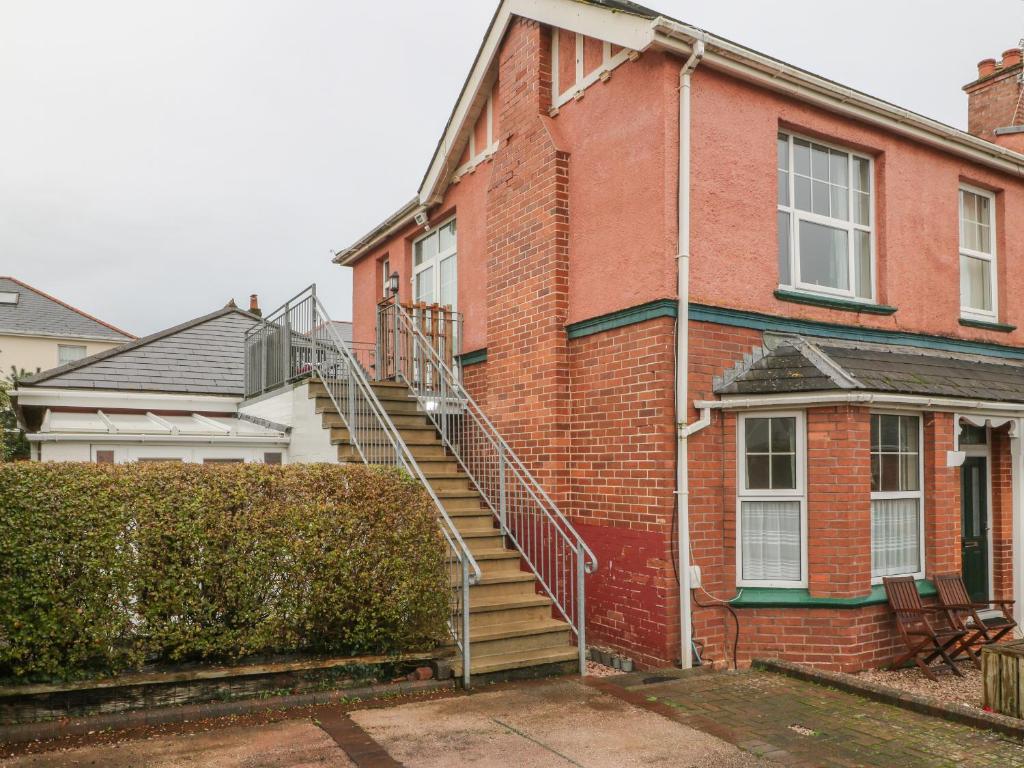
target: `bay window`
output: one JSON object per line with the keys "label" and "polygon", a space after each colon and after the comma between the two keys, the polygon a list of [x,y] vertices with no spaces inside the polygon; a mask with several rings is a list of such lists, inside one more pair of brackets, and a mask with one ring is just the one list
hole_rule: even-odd
{"label": "bay window", "polygon": [[777,142],[778,250],[780,287],[869,302],[874,300],[874,264],[872,178],[872,163],[870,158],[845,150],[780,132]]}
{"label": "bay window", "polygon": [[915,415],[887,414],[872,414],[870,434],[871,480],[871,577],[876,583],[884,576],[907,575],[923,578],[924,564],[923,535],[923,510],[921,444],[921,418]]}
{"label": "bay window", "polygon": [[804,426],[802,413],[744,415],[739,418],[738,459],[737,539],[738,544],[737,583],[741,586],[806,587],[806,523]]}
{"label": "bay window", "polygon": [[961,275],[961,315],[966,318],[993,321],[997,318],[995,227],[994,196],[989,192],[964,186],[959,192],[960,267]]}

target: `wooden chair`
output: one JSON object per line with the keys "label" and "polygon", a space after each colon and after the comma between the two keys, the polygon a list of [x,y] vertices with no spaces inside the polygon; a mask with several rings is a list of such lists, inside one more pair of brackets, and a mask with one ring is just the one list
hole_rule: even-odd
{"label": "wooden chair", "polygon": [[[931,665],[933,661],[940,658],[953,673],[962,678],[963,674],[955,665],[953,656],[961,653],[966,631],[949,626],[936,628],[928,617],[936,615],[943,621],[946,609],[941,606],[924,607],[913,578],[909,576],[883,577],[883,583],[893,617],[900,635],[906,644],[907,652],[892,665],[898,667],[911,660],[933,681],[938,680]],[[952,647],[953,655],[949,654]]]}
{"label": "wooden chair", "polygon": [[[1012,617],[1011,610],[1014,600],[995,600],[979,603],[972,602],[969,596],[961,574],[955,573],[935,574],[934,580],[940,604],[946,612],[950,626],[963,631],[966,636],[961,646],[977,665],[979,664],[977,656],[972,646],[983,646],[997,642],[1019,625]],[[987,609],[990,604],[999,606],[999,615],[981,617],[977,611]]]}

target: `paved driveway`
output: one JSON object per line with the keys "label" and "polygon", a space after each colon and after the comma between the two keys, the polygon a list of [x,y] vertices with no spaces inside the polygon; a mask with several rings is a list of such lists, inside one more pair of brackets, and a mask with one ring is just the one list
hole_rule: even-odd
{"label": "paved driveway", "polygon": [[571,679],[539,684],[527,684],[463,698],[451,698],[393,708],[351,712],[352,720],[385,748],[396,761],[410,768],[448,768],[456,766],[502,766],[506,768],[609,768],[702,766],[728,768],[761,765],[756,758],[704,732],[676,723]]}
{"label": "paved driveway", "polygon": [[456,768],[460,766],[614,768],[676,766],[698,768],[741,768],[774,764],[808,766],[897,766],[904,768],[951,766],[1024,766],[1024,745],[1009,738],[918,714],[817,685],[766,672],[712,673],[638,673],[611,678],[573,678],[495,686],[472,693],[376,707],[323,707],[312,713],[292,713],[289,721],[242,725],[202,724],[207,730],[11,758],[0,763],[11,768],[55,768],[59,766],[269,768],[340,766],[344,768]]}
{"label": "paved driveway", "polygon": [[257,726],[219,728],[194,734],[184,734],[31,755],[0,762],[3,766],[38,767],[153,768],[303,768],[312,766],[346,768],[354,766],[339,745],[322,729],[309,719],[262,724]]}

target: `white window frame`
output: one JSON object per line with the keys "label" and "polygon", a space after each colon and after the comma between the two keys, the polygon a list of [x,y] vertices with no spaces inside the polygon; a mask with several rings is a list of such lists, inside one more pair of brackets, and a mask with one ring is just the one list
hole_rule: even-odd
{"label": "white window frame", "polygon": [[19,303],[20,295],[18,292],[8,291],[0,291],[0,305],[14,306]]}
{"label": "white window frame", "polygon": [[431,227],[431,231],[418,237],[413,241],[410,261],[412,265],[411,286],[410,295],[414,303],[418,300],[416,296],[416,281],[419,274],[429,267],[434,267],[433,280],[433,294],[435,298],[435,303],[440,303],[440,263],[450,257],[455,258],[456,281],[455,296],[450,308],[457,312],[458,284],[458,229],[456,224],[454,243],[452,247],[444,251],[440,251],[429,260],[425,260],[418,267],[415,263],[415,254],[416,244],[432,236],[437,236],[437,231],[443,227],[456,220],[456,216],[451,216],[438,224]]}
{"label": "white window frame", "polygon": [[[892,576],[910,576],[917,580],[924,579],[926,570],[925,519],[924,474],[924,422],[923,413],[903,411],[887,410],[889,411],[870,411],[870,417],[879,416],[912,416],[918,419],[918,491],[914,492],[905,491],[871,491],[870,496],[870,501],[914,498],[918,499],[919,508],[919,570],[913,573],[899,574],[888,574]],[[871,585],[881,584],[883,577],[871,576]],[[870,431],[869,434],[869,458],[873,448],[870,444]],[[870,479],[870,462],[867,470]],[[873,524],[869,515],[869,527]]]}
{"label": "white window frame", "polygon": [[[62,366],[83,359],[88,356],[88,349],[86,344],[58,344],[58,354],[57,365]],[[66,349],[70,349],[81,350],[82,353],[80,357],[77,357],[72,360],[61,361],[62,351]]]}
{"label": "white window frame", "polygon": [[[995,322],[998,317],[998,273],[996,214],[996,198],[994,193],[988,190],[961,183],[957,195],[957,211],[959,238],[959,254],[957,266],[960,276],[961,297],[964,277],[959,257],[968,257],[990,262],[990,271],[991,303],[992,307],[991,311],[960,305],[961,318],[991,322]],[[991,254],[966,248],[964,242],[962,207],[962,192],[970,193],[988,200]]]}
{"label": "white window frame", "polygon": [[390,257],[388,255],[383,257],[380,263],[381,273],[382,271],[380,298],[389,298],[390,268]]}
{"label": "white window frame", "polygon": [[[808,588],[808,549],[806,467],[807,460],[805,415],[804,411],[775,411],[757,412],[739,414],[737,421],[737,466],[736,475],[737,489],[735,509],[736,533],[736,583],[738,587],[791,588]],[[766,501],[797,501],[800,505],[801,545],[801,578],[795,581],[781,580],[744,580],[742,570],[742,503],[747,502]],[[747,471],[745,441],[745,423],[748,418],[796,418],[795,489],[747,489]]]}
{"label": "white window frame", "polygon": [[[871,156],[837,144],[779,129],[776,137],[786,136],[788,149],[788,206],[779,204],[776,191],[777,212],[789,213],[789,261],[790,283],[782,283],[780,274],[779,288],[809,294],[843,299],[864,304],[877,304],[876,186],[875,181],[875,162]],[[848,220],[844,221],[799,209],[795,205],[795,176],[793,143],[795,139],[801,140],[847,154],[848,194]],[[807,221],[847,232],[848,248],[848,269],[850,288],[846,290],[802,282],[800,278],[799,220]],[[855,195],[853,186],[854,158],[866,160],[868,164],[869,223],[865,225],[854,223],[853,208]],[[856,234],[857,230],[869,233],[870,297],[857,297],[856,292]],[[776,157],[776,177],[779,170]]]}

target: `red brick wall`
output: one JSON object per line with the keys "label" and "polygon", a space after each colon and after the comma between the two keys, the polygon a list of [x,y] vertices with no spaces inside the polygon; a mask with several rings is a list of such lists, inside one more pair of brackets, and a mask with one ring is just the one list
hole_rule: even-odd
{"label": "red brick wall", "polygon": [[501,145],[493,160],[487,194],[487,335],[490,417],[557,503],[564,502],[569,435],[569,382],[568,345],[565,328],[568,305],[568,155],[557,148],[544,122],[550,102],[550,32],[535,22],[517,17],[509,29],[499,55],[499,76],[503,94],[500,111]]}
{"label": "red brick wall", "polygon": [[673,559],[674,468],[675,464],[674,410],[673,319],[661,318],[570,341],[571,399],[570,460],[570,488],[566,510],[598,558],[601,568],[587,581],[589,640],[621,649],[648,667],[676,663],[679,655],[678,592]]}
{"label": "red brick wall", "polygon": [[488,412],[487,385],[487,362],[482,362],[462,367],[462,383],[472,398],[483,408],[485,412]]}
{"label": "red brick wall", "polygon": [[992,439],[990,447],[992,507],[990,511],[990,520],[992,545],[990,555],[992,562],[993,582],[990,588],[994,596],[1012,600],[1012,501],[1010,441],[1005,427],[991,432]]}
{"label": "red brick wall", "polygon": [[1022,70],[1018,64],[967,87],[968,97],[968,132],[989,141],[997,141],[993,129],[1011,126],[1020,94],[1021,87],[1016,78]]}
{"label": "red brick wall", "polygon": [[811,596],[847,598],[866,595],[870,590],[871,552],[870,473],[870,414],[867,408],[844,405],[806,410],[807,429],[808,583]]}
{"label": "red brick wall", "polygon": [[947,452],[953,450],[953,415],[949,413],[930,413],[924,415],[925,463],[924,467],[926,574],[929,578],[936,573],[959,571],[961,567],[961,537],[960,468],[947,467]]}
{"label": "red brick wall", "polygon": [[[781,608],[737,609],[740,621],[739,666],[749,665],[753,658],[778,658],[836,671],[854,672],[882,666],[893,661],[904,646],[896,634],[886,604],[877,604],[861,608]],[[732,629],[730,625],[729,635],[728,662],[732,661]]]}

